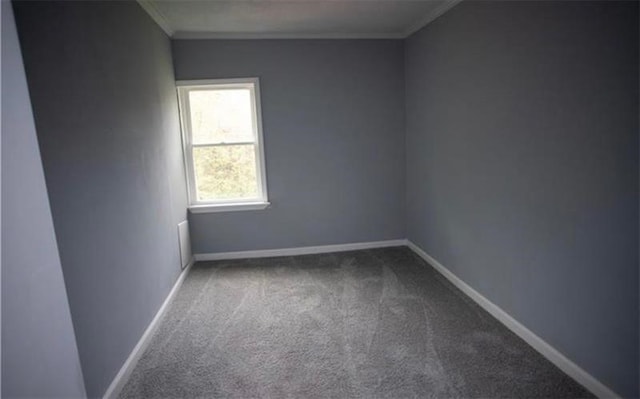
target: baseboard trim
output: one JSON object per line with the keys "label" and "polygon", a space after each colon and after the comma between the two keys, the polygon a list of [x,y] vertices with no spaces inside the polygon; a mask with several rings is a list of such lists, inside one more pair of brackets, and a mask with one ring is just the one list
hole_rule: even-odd
{"label": "baseboard trim", "polygon": [[397,246],[407,246],[407,240],[403,239],[369,242],[316,246],[261,250],[213,253],[202,253],[193,255],[196,261],[207,261],[233,259],[254,258],[282,256],[288,256],[347,251]]}
{"label": "baseboard trim", "polygon": [[103,399],[113,399],[117,398],[125,384],[129,378],[139,360],[150,343],[151,338],[158,327],[168,307],[174,298],[177,292],[195,261],[192,256],[191,260],[188,264],[182,271],[165,300],[125,362],[115,377],[103,396]]}
{"label": "baseboard trim", "polygon": [[601,398],[620,398],[616,393],[580,367],[534,333],[524,326],[510,315],[467,284],[444,266],[411,241],[407,239],[407,246],[418,255],[433,267],[459,289],[499,321],[531,346],[560,369],[598,397]]}

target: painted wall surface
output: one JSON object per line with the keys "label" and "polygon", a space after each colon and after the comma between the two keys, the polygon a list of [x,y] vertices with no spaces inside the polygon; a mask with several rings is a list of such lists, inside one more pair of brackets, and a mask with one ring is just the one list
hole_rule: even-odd
{"label": "painted wall surface", "polygon": [[15,4],[16,15],[59,249],[87,392],[91,398],[102,395],[130,353],[168,294],[180,272],[177,223],[186,218],[186,196],[175,87],[169,39],[136,2],[61,2],[20,2]]}
{"label": "painted wall surface", "polygon": [[638,199],[638,127],[638,2],[463,2],[406,41],[407,237],[496,304],[608,386],[625,396],[638,397]]}
{"label": "painted wall surface", "polygon": [[69,398],[85,397],[85,392],[79,360],[48,199],[33,117],[16,29],[10,2],[3,0],[0,4],[2,17],[1,54],[2,60],[2,152],[1,157],[2,179],[2,356],[1,360],[2,380],[2,398],[60,397]]}
{"label": "painted wall surface", "polygon": [[176,80],[252,77],[260,77],[268,191],[272,206],[265,210],[190,215],[191,236],[194,253],[203,253],[308,246],[404,238],[404,153],[403,42],[395,40],[173,40],[173,51]]}

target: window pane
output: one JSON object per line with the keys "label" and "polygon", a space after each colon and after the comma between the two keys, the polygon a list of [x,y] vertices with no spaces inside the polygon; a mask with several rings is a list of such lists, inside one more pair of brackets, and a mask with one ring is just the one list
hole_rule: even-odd
{"label": "window pane", "polygon": [[234,145],[203,147],[193,147],[193,153],[196,181],[196,188],[198,201],[218,200],[222,199],[259,198],[257,179],[255,152],[253,143],[246,145]]}
{"label": "window pane", "polygon": [[189,91],[189,99],[192,134],[193,144],[225,143],[253,141],[253,131],[251,101],[250,89],[219,89],[217,90],[195,90]]}

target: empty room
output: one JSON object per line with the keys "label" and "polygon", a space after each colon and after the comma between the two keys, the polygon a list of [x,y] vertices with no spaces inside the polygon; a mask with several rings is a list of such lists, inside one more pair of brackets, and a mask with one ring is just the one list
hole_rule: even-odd
{"label": "empty room", "polygon": [[225,0],[53,1],[1,0],[1,16],[1,397],[11,398],[640,398],[640,36],[639,1],[315,0]]}

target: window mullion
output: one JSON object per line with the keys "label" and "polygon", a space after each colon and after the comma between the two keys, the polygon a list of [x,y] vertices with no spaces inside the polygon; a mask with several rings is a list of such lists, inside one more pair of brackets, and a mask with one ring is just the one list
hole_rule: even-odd
{"label": "window mullion", "polygon": [[200,147],[222,146],[226,146],[245,145],[252,145],[256,143],[253,141],[244,141],[242,142],[232,142],[212,143],[204,143],[192,144],[191,146],[195,148]]}

